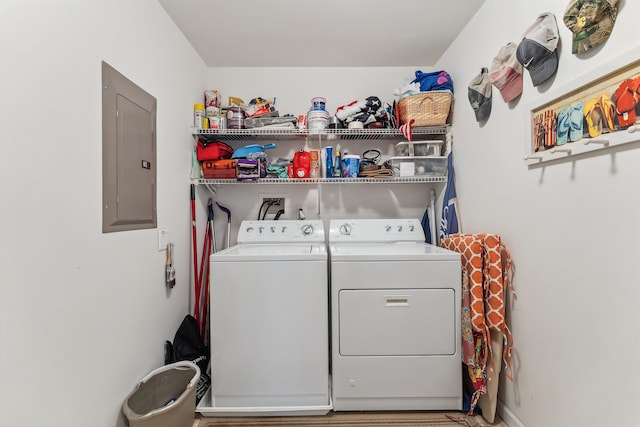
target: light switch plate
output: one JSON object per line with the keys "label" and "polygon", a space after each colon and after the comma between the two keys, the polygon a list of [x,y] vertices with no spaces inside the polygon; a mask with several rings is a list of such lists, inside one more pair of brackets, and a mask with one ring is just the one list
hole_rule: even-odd
{"label": "light switch plate", "polygon": [[169,245],[170,239],[170,234],[169,229],[158,229],[158,251],[161,251],[166,250],[168,243]]}

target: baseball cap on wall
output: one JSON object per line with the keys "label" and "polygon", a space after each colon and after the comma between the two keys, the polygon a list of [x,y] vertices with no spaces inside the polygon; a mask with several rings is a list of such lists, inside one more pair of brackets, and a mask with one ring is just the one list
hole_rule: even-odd
{"label": "baseball cap on wall", "polygon": [[468,87],[468,97],[475,114],[477,122],[481,122],[487,120],[490,116],[492,104],[492,86],[489,77],[487,68],[483,67],[478,75],[473,78]]}
{"label": "baseball cap on wall", "polygon": [[515,53],[517,48],[515,43],[510,42],[501,48],[499,52],[492,62],[489,72],[489,77],[491,82],[500,92],[504,101],[509,102],[521,95],[523,88],[523,81],[522,77],[523,69],[521,64],[517,61]]}
{"label": "baseball cap on wall", "polygon": [[564,14],[564,23],[573,32],[572,41],[572,53],[582,53],[606,41],[611,33],[617,16],[618,4],[618,0],[571,0]]}
{"label": "baseball cap on wall", "polygon": [[517,59],[529,72],[534,87],[537,86],[550,78],[556,73],[558,66],[558,60],[557,49],[559,38],[559,34],[555,16],[550,13],[543,13],[537,17],[535,21],[525,32],[522,40],[518,46],[516,52]]}

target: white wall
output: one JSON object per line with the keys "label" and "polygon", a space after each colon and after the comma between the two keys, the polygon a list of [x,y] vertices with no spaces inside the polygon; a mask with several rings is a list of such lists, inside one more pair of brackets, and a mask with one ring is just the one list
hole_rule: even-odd
{"label": "white wall", "polygon": [[[327,99],[326,108],[333,115],[338,107],[356,100],[361,101],[370,96],[378,96],[383,102],[394,103],[393,90],[412,80],[416,70],[429,71],[433,68],[416,66],[412,67],[346,68],[209,68],[207,80],[209,89],[220,90],[224,107],[229,96],[240,97],[246,102],[257,96],[269,99],[276,97],[276,108],[280,114],[305,115],[311,107],[311,98],[321,95]],[[329,219],[354,217],[367,218],[404,217],[422,217],[428,202],[428,195],[431,188],[443,188],[443,184],[424,184],[392,184],[322,185],[320,189],[315,185],[295,185],[223,186],[218,189],[216,198],[223,204],[230,206],[232,211],[232,243],[242,219],[256,218],[262,194],[285,194],[292,209],[287,211],[284,217],[294,218],[298,207],[302,207],[307,218],[323,218],[327,227]],[[371,148],[379,149],[386,158],[393,154],[393,143],[389,142],[339,140],[342,149],[358,155]],[[304,138],[285,141],[257,141],[247,142],[263,144],[275,142],[279,147],[268,151],[271,159],[282,157],[291,159],[295,150],[304,147]],[[216,233],[220,245],[225,231],[226,216],[216,209]],[[309,148],[318,148],[317,140],[310,138]],[[233,142],[234,149],[246,143]],[[322,144],[337,145],[326,141]]]}
{"label": "white wall", "polygon": [[[2,151],[0,158],[1,213],[0,220],[0,426],[122,426],[121,404],[139,379],[163,363],[163,341],[171,340],[180,322],[189,309],[190,265],[189,161],[192,146],[188,128],[192,122],[192,104],[201,98],[206,67],[156,0],[30,1],[6,0],[0,3],[0,112]],[[101,234],[101,64],[104,60],[158,99],[157,134],[157,215],[159,228],[168,228],[176,245],[177,285],[167,292],[164,282],[165,253],[157,250],[157,229]]]}
{"label": "white wall", "polygon": [[[189,173],[191,105],[200,99],[203,87],[220,89],[224,95],[276,97],[280,113],[304,114],[312,96],[325,95],[330,111],[344,103],[374,94],[390,102],[392,90],[410,78],[415,68],[365,69],[210,69],[206,68],[155,0],[123,1],[9,1],[0,3],[0,94],[2,154],[0,158],[0,302],[0,425],[103,426],[123,425],[119,407],[138,379],[162,363],[163,341],[172,338],[176,327],[189,308],[190,268]],[[570,53],[570,34],[560,21],[565,4],[549,0],[533,3],[489,0],[439,63],[452,74],[456,87],[454,141],[458,192],[464,232],[499,232],[514,255],[518,296],[511,314],[515,345],[516,383],[503,383],[501,399],[529,427],[565,425],[631,425],[629,409],[634,407],[636,340],[639,322],[633,314],[640,296],[633,269],[637,254],[639,204],[634,198],[640,153],[632,147],[541,168],[527,168],[522,160],[526,106],[537,97],[637,45],[635,18],[640,10],[640,4],[624,1],[611,39],[593,54],[579,59]],[[164,253],[157,251],[156,230],[101,234],[101,121],[100,60],[105,60],[158,99],[158,219],[160,228],[169,228],[176,245],[178,280],[175,290],[166,293],[163,281]],[[562,40],[560,68],[552,84],[534,89],[526,75],[523,99],[505,106],[496,90],[491,120],[479,127],[465,98],[467,84],[507,41],[516,41],[537,15],[547,10],[557,14]],[[429,186],[411,185],[399,187],[324,186],[321,195],[323,218],[334,216],[372,217],[422,215]],[[229,186],[218,189],[219,200],[232,208],[234,224],[257,213],[257,194],[283,190],[267,186]],[[314,216],[318,199],[314,189],[303,185],[286,187],[292,198]],[[218,240],[224,235],[224,215],[216,210]],[[200,189],[200,217],[206,192]]]}
{"label": "white wall", "polygon": [[[514,353],[515,383],[503,382],[499,398],[528,427],[579,426],[635,426],[638,422],[627,412],[636,405],[637,373],[635,369],[640,323],[635,313],[640,296],[637,274],[640,205],[636,196],[640,173],[640,152],[637,144],[542,167],[527,168],[523,160],[525,128],[528,124],[527,108],[546,93],[638,46],[637,26],[640,2],[622,1],[613,33],[606,44],[579,58],[571,53],[571,33],[561,20],[567,1],[514,2],[506,0],[488,0],[483,7],[439,61],[439,66],[451,71],[457,90],[454,118],[454,149],[458,197],[464,232],[499,232],[513,254],[517,299],[512,303],[511,322],[515,342]],[[539,14],[546,11],[556,14],[561,37],[560,62],[555,80],[534,88],[527,72],[524,77],[524,92],[520,100],[506,105],[494,87],[492,115],[485,125],[477,125],[466,95],[466,87],[482,66],[488,67],[501,46],[510,41],[518,43],[523,33]]]}

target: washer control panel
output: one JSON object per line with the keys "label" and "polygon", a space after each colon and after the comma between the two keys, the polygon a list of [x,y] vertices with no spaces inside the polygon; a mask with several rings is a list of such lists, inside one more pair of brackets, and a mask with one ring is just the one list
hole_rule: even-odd
{"label": "washer control panel", "polygon": [[339,220],[331,220],[329,230],[329,242],[351,242],[355,243],[366,242],[397,242],[401,241],[414,242],[425,242],[425,236],[424,231],[418,219],[413,218],[411,219],[361,219]]}
{"label": "washer control panel", "polygon": [[245,220],[241,224],[237,239],[238,243],[266,243],[270,242],[274,243],[283,242],[325,242],[324,228],[321,220]]}

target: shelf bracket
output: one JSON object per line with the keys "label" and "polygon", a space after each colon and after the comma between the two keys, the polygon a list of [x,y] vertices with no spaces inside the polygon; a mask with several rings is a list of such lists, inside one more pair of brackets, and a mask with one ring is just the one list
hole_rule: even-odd
{"label": "shelf bracket", "polygon": [[429,223],[431,236],[431,243],[435,245],[439,244],[437,234],[438,230],[437,229],[436,224],[439,224],[436,217],[436,191],[432,188],[429,193],[429,206],[428,208],[430,212],[430,219]]}

